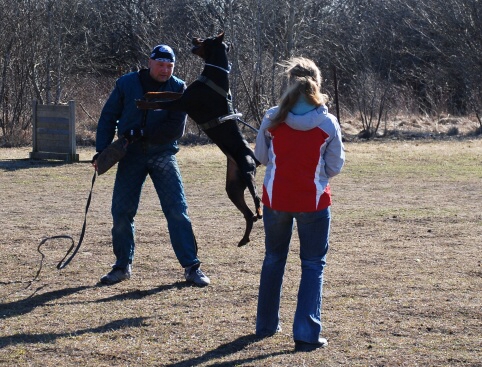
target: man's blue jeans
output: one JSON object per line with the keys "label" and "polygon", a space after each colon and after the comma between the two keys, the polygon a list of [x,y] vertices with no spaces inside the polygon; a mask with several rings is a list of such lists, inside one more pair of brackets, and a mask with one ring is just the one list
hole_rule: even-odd
{"label": "man's blue jeans", "polygon": [[124,268],[133,262],[135,246],[135,227],[134,218],[137,213],[141,192],[148,174],[151,178],[160,201],[161,207],[167,221],[168,229],[172,246],[176,256],[182,267],[190,266],[200,262],[197,257],[197,247],[190,219],[181,176],[175,155],[178,149],[176,144],[160,145],[151,145],[144,143],[138,142],[128,146],[128,151],[124,158],[119,162],[114,187],[112,205],[113,226],[112,231],[113,249],[117,260],[113,267]]}
{"label": "man's blue jeans", "polygon": [[296,311],[293,324],[293,334],[294,340],[316,343],[322,331],[321,315],[322,301],[323,273],[329,244],[330,218],[330,208],[321,211],[311,212],[295,213],[276,211],[264,205],[263,212],[263,217],[265,232],[265,257],[262,267],[259,291],[256,326],[256,334],[262,337],[271,335],[280,330],[280,317],[279,313],[283,279],[295,220],[297,225],[300,243],[301,275]]}

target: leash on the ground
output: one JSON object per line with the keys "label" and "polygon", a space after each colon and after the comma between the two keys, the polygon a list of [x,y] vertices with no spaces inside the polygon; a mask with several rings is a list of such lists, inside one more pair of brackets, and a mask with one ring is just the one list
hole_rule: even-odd
{"label": "leash on the ground", "polygon": [[84,238],[85,233],[86,229],[87,215],[90,205],[93,191],[94,184],[96,179],[97,173],[98,172],[94,171],[89,195],[86,204],[84,216],[84,220],[79,240],[76,246],[74,240],[71,236],[65,235],[60,235],[48,237],[43,239],[38,246],[37,251],[41,254],[41,258],[39,268],[35,276],[26,288],[30,287],[33,282],[38,278],[42,269],[45,256],[40,249],[47,241],[55,239],[68,239],[71,241],[71,245],[64,257],[60,260],[56,267],[60,270],[66,267],[72,260],[79,250]]}

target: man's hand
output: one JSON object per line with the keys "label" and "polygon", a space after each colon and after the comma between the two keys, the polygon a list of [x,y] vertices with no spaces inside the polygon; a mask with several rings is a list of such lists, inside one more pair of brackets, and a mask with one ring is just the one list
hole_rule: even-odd
{"label": "man's hand", "polygon": [[95,171],[98,171],[97,160],[97,159],[100,154],[100,152],[97,152],[93,157],[91,161],[92,166],[94,167]]}

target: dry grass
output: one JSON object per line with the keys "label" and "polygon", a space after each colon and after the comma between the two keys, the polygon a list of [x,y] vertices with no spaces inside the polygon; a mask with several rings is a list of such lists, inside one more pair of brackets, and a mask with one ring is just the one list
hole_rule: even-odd
{"label": "dry grass", "polygon": [[[110,287],[97,286],[97,281],[113,261],[110,243],[110,198],[114,175],[111,171],[97,179],[84,243],[78,255],[66,269],[57,272],[55,266],[68,248],[69,242],[53,241],[44,245],[45,261],[39,279],[31,283],[39,265],[38,243],[46,236],[68,234],[78,239],[92,175],[90,164],[91,149],[80,149],[81,163],[68,165],[27,160],[29,149],[0,149],[0,176],[2,195],[0,210],[2,255],[0,259],[0,365],[7,366],[338,366],[482,366],[482,268],[480,250],[482,235],[482,145],[480,140],[437,142],[348,143],[346,170],[332,182],[334,195],[332,235],[324,288],[324,335],[331,342],[327,349],[306,353],[294,353],[291,330],[299,275],[298,243],[295,237],[287,268],[281,312],[283,332],[261,341],[253,337],[259,276],[263,253],[263,232],[261,222],[256,224],[250,244],[242,249],[235,246],[243,231],[243,220],[224,194],[225,159],[214,147],[183,147],[179,155],[203,268],[212,280],[212,286],[201,288],[187,286],[169,243],[166,225],[150,180],[146,185],[137,219],[137,249],[132,280]],[[258,177],[261,184],[263,172]]]}

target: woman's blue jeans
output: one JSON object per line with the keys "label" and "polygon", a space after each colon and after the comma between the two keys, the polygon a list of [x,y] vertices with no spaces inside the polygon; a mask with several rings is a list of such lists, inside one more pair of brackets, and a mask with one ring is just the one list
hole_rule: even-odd
{"label": "woman's blue jeans", "polygon": [[263,212],[263,217],[265,232],[265,257],[262,267],[259,291],[256,326],[256,335],[263,337],[272,335],[281,329],[279,313],[283,279],[295,220],[297,225],[300,244],[301,278],[298,293],[297,306],[293,323],[293,339],[316,344],[322,330],[321,314],[322,304],[323,273],[326,262],[326,256],[329,246],[330,218],[330,207],[322,211],[295,213],[276,211],[264,205]]}
{"label": "woman's blue jeans", "polygon": [[135,246],[135,227],[134,218],[137,212],[142,189],[148,174],[151,178],[159,199],[161,207],[166,219],[171,242],[176,256],[182,267],[186,267],[200,262],[197,257],[197,247],[190,219],[181,176],[175,155],[178,149],[176,144],[162,145],[151,145],[141,142],[137,142],[128,147],[128,151],[124,158],[119,162],[114,187],[111,212],[113,217],[113,226],[112,230],[113,250],[117,260],[113,267],[124,268],[133,262]]}

